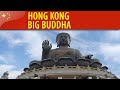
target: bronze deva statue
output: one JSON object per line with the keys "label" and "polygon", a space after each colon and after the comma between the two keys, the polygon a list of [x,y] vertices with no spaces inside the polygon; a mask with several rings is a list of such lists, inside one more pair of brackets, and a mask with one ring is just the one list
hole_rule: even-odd
{"label": "bronze deva statue", "polygon": [[42,61],[48,59],[48,58],[52,59],[56,61],[61,58],[71,58],[73,60],[77,60],[77,59],[82,57],[81,52],[80,54],[79,50],[71,48],[70,47],[71,38],[69,34],[67,33],[59,33],[56,38],[57,46],[59,48],[54,49],[50,49],[52,48],[52,45],[50,44],[48,40],[43,41],[42,46],[43,51],[42,52]]}
{"label": "bronze deva statue", "polygon": [[9,77],[8,76],[9,74],[7,70],[6,72],[4,72],[1,78],[2,79],[8,79]]}

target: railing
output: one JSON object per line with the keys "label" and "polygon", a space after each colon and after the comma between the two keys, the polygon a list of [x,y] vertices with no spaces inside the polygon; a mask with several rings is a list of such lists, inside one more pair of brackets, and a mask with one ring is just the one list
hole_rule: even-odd
{"label": "railing", "polygon": [[[90,67],[88,66],[89,67],[79,66],[78,64],[77,66],[53,66],[53,67],[43,67],[44,68],[34,69],[29,71],[27,71],[23,73],[20,76],[18,76],[18,78],[25,75],[28,75],[35,72],[47,72],[48,71],[51,72],[51,69],[52,71],[55,71],[55,70],[57,71],[58,70],[59,71],[60,70],[64,71],[64,70],[68,70],[68,71],[74,69],[74,70],[82,70],[82,71],[87,71],[88,70],[89,73],[91,71],[92,72],[91,75],[93,75],[96,74],[96,71],[98,74],[99,75],[99,72],[101,72],[101,73],[106,73],[109,77],[112,77],[114,75],[110,72],[97,68]],[[84,74],[87,74],[87,73],[84,73]],[[93,71],[95,72],[93,73]],[[55,74],[55,73],[52,73]],[[65,71],[66,72],[66,71]]]}

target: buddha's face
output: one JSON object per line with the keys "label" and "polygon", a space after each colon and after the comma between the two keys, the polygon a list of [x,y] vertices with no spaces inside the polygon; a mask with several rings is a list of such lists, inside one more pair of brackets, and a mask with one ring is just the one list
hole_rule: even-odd
{"label": "buddha's face", "polygon": [[60,42],[59,40],[60,45],[64,45],[62,46],[68,45],[67,35],[64,35],[64,34],[60,36]]}
{"label": "buddha's face", "polygon": [[58,46],[69,46],[69,44],[70,40],[68,35],[66,34],[61,34],[58,38],[57,43],[58,41]]}

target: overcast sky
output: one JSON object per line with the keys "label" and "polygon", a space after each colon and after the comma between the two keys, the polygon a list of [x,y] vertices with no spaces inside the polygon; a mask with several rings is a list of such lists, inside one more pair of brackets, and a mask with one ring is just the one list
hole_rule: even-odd
{"label": "overcast sky", "polygon": [[71,48],[74,48],[79,50],[82,54],[83,55],[89,54],[93,54],[94,56],[92,57],[99,59],[103,65],[107,66],[109,68],[108,71],[110,71],[118,77],[120,78],[120,31],[101,31],[97,30],[91,31],[81,31],[83,30],[77,31],[79,30],[73,31],[67,31],[69,30],[63,31],[55,31],[51,30],[47,31],[37,31],[32,30],[34,31],[0,31],[0,76],[2,76],[3,72],[8,71],[9,71],[9,78],[15,78],[23,72],[24,67],[28,67],[30,61],[35,60],[41,60],[42,50],[42,41],[45,40],[49,40],[52,45],[52,49],[55,48],[56,48],[56,35],[61,32],[66,32],[70,34],[71,38]]}

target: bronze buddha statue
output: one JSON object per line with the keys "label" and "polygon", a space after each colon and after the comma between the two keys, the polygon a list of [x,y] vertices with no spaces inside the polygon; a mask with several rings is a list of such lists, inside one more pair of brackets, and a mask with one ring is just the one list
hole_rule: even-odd
{"label": "bronze buddha statue", "polygon": [[[46,67],[53,67],[54,65],[59,66],[66,66],[64,65],[71,66],[77,66],[75,65],[83,66],[87,67],[88,66],[96,68],[99,67],[97,68],[101,68],[102,65],[98,59],[95,59],[91,57],[94,55],[90,55],[82,56],[82,55],[79,50],[71,48],[70,49],[70,44],[71,40],[70,35],[67,33],[59,33],[56,38],[57,46],[59,48],[54,49],[50,49],[52,48],[52,46],[49,42],[48,40],[43,41],[42,46],[42,60],[40,61],[35,60],[30,62],[29,66],[31,70],[32,69],[36,68],[37,69],[45,66]],[[29,68],[25,68],[24,71],[28,71],[29,69]]]}
{"label": "bronze buddha statue", "polygon": [[67,33],[59,33],[56,38],[57,46],[59,48],[54,49],[50,49],[52,48],[52,45],[48,43],[50,42],[47,40],[43,41],[42,46],[43,51],[42,52],[42,60],[44,60],[50,58],[56,61],[61,58],[70,58],[75,61],[76,59],[77,61],[77,59],[82,57],[81,52],[80,54],[79,50],[71,48],[69,48],[70,46],[71,39],[69,34]]}
{"label": "bronze buddha statue", "polygon": [[[29,75],[30,72],[31,73],[30,76],[31,77],[32,74],[32,78],[37,79],[49,79],[48,75],[52,76],[49,78],[55,77],[51,75],[57,74],[57,77],[61,75],[64,75],[64,70],[66,70],[65,72],[69,69],[68,73],[65,73],[65,78],[67,76],[69,77],[69,72],[71,76],[71,72],[73,76],[74,75],[72,71],[73,70],[74,72],[74,69],[76,74],[76,70],[80,70],[80,72],[82,71],[82,73],[80,73],[78,71],[76,75],[78,75],[79,74],[81,79],[86,79],[83,77],[84,73],[86,73],[85,77],[89,75],[90,75],[91,78],[92,73],[98,76],[100,71],[100,75],[103,75],[105,72],[105,75],[107,75],[106,72],[108,68],[109,67],[103,66],[102,67],[102,63],[96,58],[92,58],[93,55],[89,54],[91,55],[82,56],[82,55],[79,50],[71,48],[70,49],[70,44],[71,40],[70,35],[67,33],[59,33],[56,38],[57,46],[59,48],[53,49],[51,49],[52,47],[48,40],[43,41],[42,46],[42,60],[39,61],[35,60],[31,61],[29,64],[29,68],[24,68],[24,72],[27,72],[22,74],[24,75],[22,76],[26,75],[24,74]],[[84,72],[83,74],[83,70],[85,70]],[[94,76],[92,76],[93,78],[94,80]],[[25,78],[29,78],[29,77],[25,77]],[[88,71],[92,70],[91,71],[91,72]],[[115,77],[113,78],[118,78],[116,77]],[[103,71],[104,73],[101,72]],[[63,73],[62,71],[63,69]],[[59,74],[60,72],[60,75]]]}

